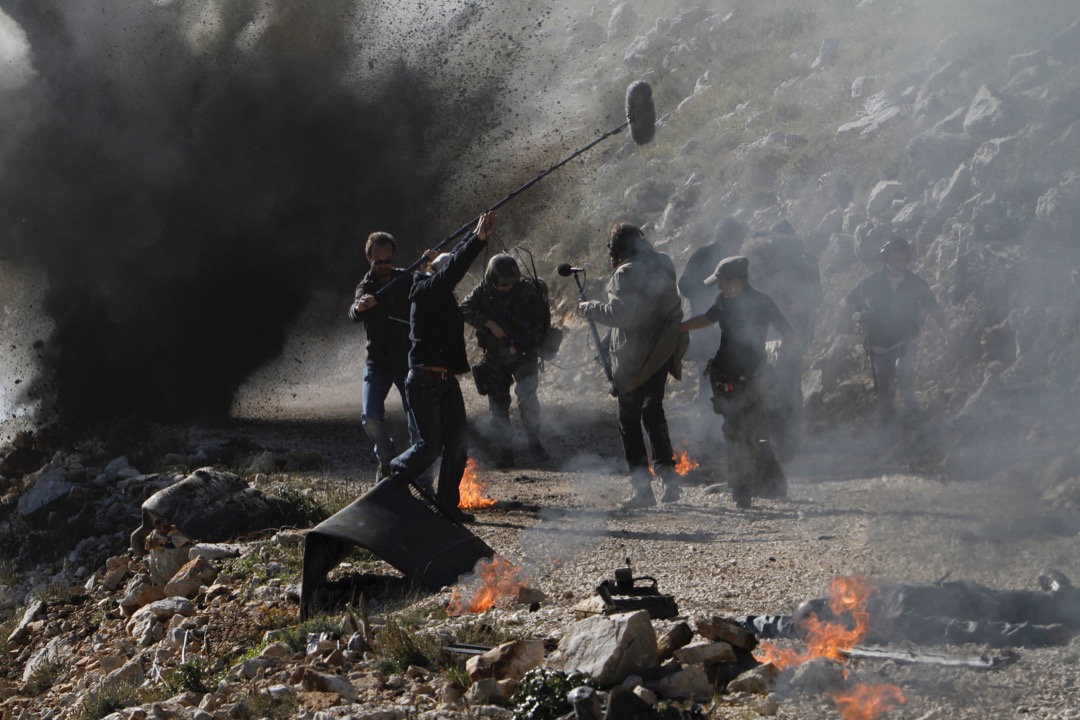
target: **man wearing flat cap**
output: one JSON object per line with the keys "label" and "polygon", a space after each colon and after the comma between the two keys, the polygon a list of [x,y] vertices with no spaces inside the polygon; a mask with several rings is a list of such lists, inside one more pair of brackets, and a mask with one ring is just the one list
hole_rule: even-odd
{"label": "man wearing flat cap", "polygon": [[763,382],[766,359],[765,340],[771,325],[782,337],[781,362],[786,347],[790,350],[796,343],[794,331],[773,300],[749,284],[749,259],[745,256],[731,256],[719,262],[714,273],[703,282],[707,285],[717,285],[720,291],[713,305],[704,313],[682,323],[680,330],[691,331],[719,324],[721,332],[720,344],[710,364],[709,372],[713,390],[713,410],[724,417],[723,433],[727,441],[729,483],[734,501],[739,508],[750,508],[752,495],[783,496],[787,490],[778,467],[770,469],[777,482],[775,487],[757,487],[760,466],[767,459],[775,464],[768,446]]}
{"label": "man wearing flat cap", "polygon": [[[715,293],[712,288],[704,284],[704,280],[713,273],[718,262],[727,257],[739,254],[739,250],[749,232],[748,226],[731,215],[721,221],[711,242],[700,247],[690,255],[679,277],[678,286],[680,294],[687,299],[691,317],[703,313],[714,303]],[[694,362],[697,368],[702,368],[715,351],[720,339],[719,328],[708,327],[694,335],[686,352],[686,360]],[[704,373],[698,372],[700,380],[699,399],[704,405],[702,411],[706,411],[711,391],[707,378]]]}

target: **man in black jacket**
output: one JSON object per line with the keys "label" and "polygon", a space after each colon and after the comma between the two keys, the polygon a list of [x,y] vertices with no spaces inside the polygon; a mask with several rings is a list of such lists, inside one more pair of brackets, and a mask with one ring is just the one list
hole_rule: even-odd
{"label": "man in black jacket", "polygon": [[416,443],[392,461],[390,482],[416,482],[437,457],[442,455],[435,498],[441,509],[450,517],[461,522],[471,522],[475,518],[457,507],[460,499],[459,485],[467,462],[468,448],[466,410],[457,375],[470,371],[464,337],[464,319],[453,291],[483,249],[495,226],[495,213],[489,212],[482,216],[473,232],[449,254],[436,255],[432,250],[426,254],[432,265],[432,273],[416,273],[410,288],[410,332],[409,371],[406,382],[406,392],[420,436]]}
{"label": "man in black jacket", "polygon": [[366,334],[366,366],[363,380],[362,425],[373,445],[378,465],[376,481],[389,476],[391,461],[397,454],[385,421],[385,402],[391,387],[397,387],[407,419],[411,443],[417,443],[419,437],[405,390],[409,347],[409,283],[404,280],[395,282],[383,295],[380,301],[376,301],[376,293],[407,271],[393,266],[397,243],[390,233],[373,231],[367,238],[365,254],[371,268],[356,288],[355,299],[348,312],[351,321],[364,323]]}

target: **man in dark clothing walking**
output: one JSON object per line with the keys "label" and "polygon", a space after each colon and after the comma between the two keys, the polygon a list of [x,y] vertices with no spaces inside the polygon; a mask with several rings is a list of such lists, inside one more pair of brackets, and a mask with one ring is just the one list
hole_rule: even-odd
{"label": "man in dark clothing walking", "polygon": [[457,376],[469,371],[464,336],[464,320],[453,290],[483,250],[495,226],[495,213],[489,212],[482,216],[473,232],[450,254],[435,255],[432,250],[427,253],[435,271],[431,274],[416,273],[410,289],[410,332],[409,371],[406,382],[406,391],[419,433],[419,440],[391,462],[391,482],[416,482],[437,457],[442,454],[435,499],[441,509],[450,517],[461,522],[472,522],[474,517],[458,508],[460,497],[459,485],[465,469],[468,454],[466,409]]}
{"label": "man in dark clothing walking", "polygon": [[376,293],[407,271],[393,266],[397,243],[390,233],[374,232],[369,235],[365,247],[365,255],[371,267],[356,289],[355,299],[348,312],[349,320],[364,323],[366,335],[366,365],[363,381],[362,426],[373,444],[378,466],[376,481],[389,476],[391,460],[396,456],[393,439],[387,428],[385,420],[385,402],[391,387],[397,387],[407,419],[411,443],[417,443],[419,437],[405,390],[409,347],[409,282],[397,281],[384,293],[381,301],[376,301]]}
{"label": "man in dark clothing walking", "polygon": [[541,412],[537,395],[540,367],[538,351],[550,327],[550,311],[543,288],[533,278],[523,278],[517,263],[510,254],[497,254],[489,261],[483,282],[472,291],[461,305],[466,322],[476,328],[476,342],[484,352],[483,360],[473,368],[478,390],[487,397],[496,437],[497,465],[503,469],[514,465],[513,440],[509,417],[511,401],[510,388],[514,384],[522,422],[526,431],[530,450],[536,459],[543,461],[549,458],[540,438]]}
{"label": "man in dark clothing walking", "polygon": [[608,244],[609,259],[614,271],[606,289],[607,301],[586,301],[579,304],[579,312],[586,318],[611,328],[609,347],[618,403],[618,423],[633,493],[621,506],[625,509],[648,507],[657,503],[651,485],[650,461],[645,439],[647,433],[652,452],[652,469],[663,481],[662,502],[673,502],[681,498],[681,487],[674,469],[675,461],[663,404],[667,374],[679,372],[675,356],[682,316],[682,302],[677,290],[675,269],[670,257],[655,250],[638,227],[627,223],[616,223],[610,232]]}
{"label": "man in dark clothing walking", "polygon": [[879,445],[883,448],[892,447],[896,440],[896,415],[895,394],[898,389],[903,402],[902,425],[909,426],[918,419],[919,409],[915,378],[916,341],[924,315],[930,314],[948,338],[947,321],[928,283],[907,268],[914,257],[913,249],[903,238],[893,237],[880,249],[884,267],[861,280],[844,298],[844,307],[854,323],[863,327],[877,394],[876,420]]}
{"label": "man in dark clothing walking", "polygon": [[789,354],[796,343],[794,331],[772,299],[749,285],[749,260],[744,256],[734,256],[722,260],[705,283],[719,285],[720,293],[712,306],[703,314],[689,319],[680,326],[680,330],[691,331],[718,323],[721,330],[720,344],[710,365],[714,410],[725,418],[723,430],[728,449],[728,480],[736,506],[749,509],[752,496],[758,492],[785,493],[787,488],[755,488],[755,482],[762,442],[767,443],[763,370],[766,363],[765,339],[770,325],[781,334],[780,362],[784,361],[785,348]]}

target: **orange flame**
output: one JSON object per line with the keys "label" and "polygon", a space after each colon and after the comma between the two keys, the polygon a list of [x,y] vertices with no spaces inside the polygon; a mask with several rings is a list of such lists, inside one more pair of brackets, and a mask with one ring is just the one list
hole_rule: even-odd
{"label": "orange flame", "polygon": [[891,709],[907,700],[898,686],[890,684],[877,685],[860,684],[855,686],[847,693],[834,693],[832,697],[840,713],[842,720],[873,720]]}
{"label": "orange flame", "polygon": [[767,643],[762,644],[755,656],[762,662],[771,662],[779,669],[800,664],[814,658],[824,657],[840,661],[845,659],[844,653],[865,637],[869,624],[869,614],[865,608],[874,583],[866,578],[843,577],[834,579],[829,585],[829,607],[833,614],[850,620],[850,622],[824,622],[814,614],[802,623],[808,649],[802,653],[777,648]]}
{"label": "orange flame", "polygon": [[497,555],[490,559],[482,558],[477,562],[474,573],[479,582],[473,590],[472,596],[468,601],[464,600],[462,591],[459,587],[454,588],[449,607],[449,614],[453,616],[482,612],[492,607],[499,598],[510,595],[515,595],[530,582],[531,578],[522,575],[522,567],[515,565],[502,556]]}
{"label": "orange flame", "polygon": [[684,448],[677,456],[677,462],[675,466],[676,473],[681,476],[685,476],[692,470],[700,467],[701,464],[689,458],[687,450]]}
{"label": "orange flame", "polygon": [[477,465],[474,459],[469,457],[459,486],[460,496],[458,505],[459,509],[471,509],[491,507],[496,504],[496,500],[485,498],[482,492],[483,484],[478,480]]}
{"label": "orange flame", "polygon": [[[874,585],[872,579],[857,577],[834,578],[829,587],[829,610],[843,622],[824,622],[813,614],[802,624],[808,649],[802,653],[776,647],[767,643],[760,645],[754,657],[763,663],[771,663],[779,670],[822,656],[843,662],[847,659],[844,653],[865,637],[869,626],[869,613],[866,606]],[[906,700],[899,686],[858,684],[846,693],[834,693],[833,697],[843,720],[872,720]]]}

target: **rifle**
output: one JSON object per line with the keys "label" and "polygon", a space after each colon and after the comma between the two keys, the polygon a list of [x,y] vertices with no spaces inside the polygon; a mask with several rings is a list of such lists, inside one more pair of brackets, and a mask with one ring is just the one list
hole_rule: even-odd
{"label": "rifle", "polygon": [[[616,397],[618,393],[614,378],[607,346],[601,339],[595,323],[592,319],[587,319],[593,341],[597,349],[595,357],[600,364],[607,380],[611,396]],[[584,287],[575,268],[571,268],[567,263],[559,266],[558,273],[563,276],[572,274],[579,290],[579,301],[587,300]]]}
{"label": "rifle", "polygon": [[533,346],[532,334],[529,325],[516,319],[500,310],[492,304],[486,292],[481,291],[478,296],[478,304],[482,312],[497,323],[512,342],[522,353],[529,352],[535,353]]}

